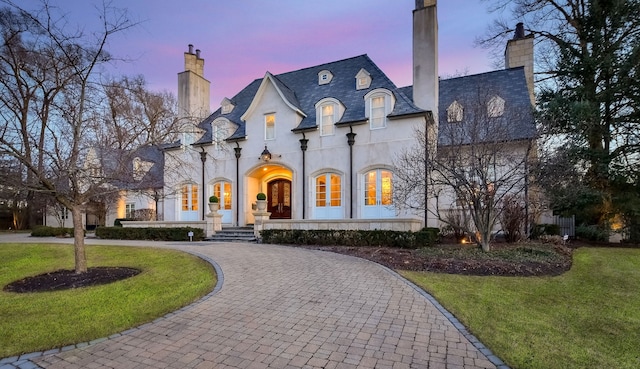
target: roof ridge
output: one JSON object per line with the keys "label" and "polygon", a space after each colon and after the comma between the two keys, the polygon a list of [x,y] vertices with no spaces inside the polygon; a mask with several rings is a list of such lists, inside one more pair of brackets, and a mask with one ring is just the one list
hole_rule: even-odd
{"label": "roof ridge", "polygon": [[314,69],[323,66],[340,63],[350,60],[357,59],[357,58],[366,57],[370,62],[371,60],[367,54],[360,54],[360,55],[333,61],[319,64],[299,69],[281,73],[276,75],[277,76],[281,76],[299,72],[311,69]]}

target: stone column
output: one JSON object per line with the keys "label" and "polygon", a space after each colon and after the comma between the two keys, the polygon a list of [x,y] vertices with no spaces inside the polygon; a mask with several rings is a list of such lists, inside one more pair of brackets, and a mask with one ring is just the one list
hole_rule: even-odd
{"label": "stone column", "polygon": [[264,224],[269,220],[271,214],[270,212],[262,211],[257,211],[252,213],[254,216],[254,235],[257,239],[261,238],[260,233],[264,228]]}
{"label": "stone column", "polygon": [[215,211],[216,212],[211,212],[206,215],[206,237],[209,238],[213,236],[218,231],[222,231],[222,215]]}

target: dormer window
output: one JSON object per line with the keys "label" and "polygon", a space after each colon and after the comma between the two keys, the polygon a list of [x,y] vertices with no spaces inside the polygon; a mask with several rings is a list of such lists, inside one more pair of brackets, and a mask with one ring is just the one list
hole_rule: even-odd
{"label": "dormer window", "polygon": [[235,106],[228,98],[224,98],[222,102],[221,103],[221,113],[223,114],[227,114],[231,113]]}
{"label": "dormer window", "polygon": [[181,137],[182,135],[181,144],[182,148],[185,149],[189,146],[193,144],[200,138],[201,132],[199,128],[192,124],[185,124],[182,128]]}
{"label": "dormer window", "polygon": [[330,71],[326,70],[323,70],[318,73],[318,84],[321,85],[329,84],[331,81],[333,77],[333,75]]}
{"label": "dormer window", "polygon": [[447,121],[450,122],[460,122],[463,120],[464,114],[464,110],[461,104],[456,101],[453,101],[447,109]]}
{"label": "dormer window", "polygon": [[371,130],[385,128],[387,124],[387,117],[393,109],[395,102],[395,100],[391,92],[385,89],[375,89],[367,94],[365,97],[365,102]]}
{"label": "dormer window", "polygon": [[316,117],[320,130],[321,136],[333,135],[334,133],[335,123],[339,121],[344,111],[344,108],[340,102],[333,98],[327,98],[320,101],[315,105],[316,111]]}
{"label": "dormer window", "polygon": [[493,118],[502,116],[504,113],[505,104],[505,100],[500,97],[496,95],[497,96],[494,96],[488,101],[487,106],[487,113],[488,117]]}
{"label": "dormer window", "polygon": [[217,119],[212,122],[212,142],[216,149],[220,150],[225,140],[230,134],[230,127],[229,123],[226,119],[222,118],[223,119]]}
{"label": "dormer window", "polygon": [[368,89],[370,86],[372,80],[369,72],[367,72],[364,68],[360,70],[356,76],[356,90]]}

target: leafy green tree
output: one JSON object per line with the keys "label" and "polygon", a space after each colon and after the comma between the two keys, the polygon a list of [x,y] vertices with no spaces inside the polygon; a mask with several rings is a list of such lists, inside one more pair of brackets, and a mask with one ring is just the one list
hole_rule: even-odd
{"label": "leafy green tree", "polygon": [[[545,155],[539,178],[545,178],[543,182],[555,210],[577,214],[585,223],[606,226],[616,214],[632,214],[625,210],[625,205],[640,200],[638,188],[640,149],[640,0],[487,0],[491,5],[491,10],[511,13],[514,23],[523,22],[527,31],[535,36],[537,49],[536,60],[539,117],[542,130],[551,144],[552,150]],[[508,24],[496,21],[480,44],[488,46],[495,45],[511,33]]]}

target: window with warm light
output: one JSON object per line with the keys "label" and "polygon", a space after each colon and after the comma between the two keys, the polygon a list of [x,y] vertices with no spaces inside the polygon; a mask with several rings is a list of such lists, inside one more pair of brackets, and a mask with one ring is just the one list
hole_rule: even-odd
{"label": "window with warm light", "polygon": [[341,206],[342,195],[341,176],[334,173],[326,173],[316,177],[316,207],[327,207],[325,206],[337,207]]}
{"label": "window with warm light", "polygon": [[390,206],[393,204],[392,193],[392,172],[385,170],[380,169],[367,172],[364,176],[364,186],[365,190],[364,195],[364,204],[368,206],[373,206],[377,205]]}
{"label": "window with warm light", "polygon": [[275,139],[275,127],[276,123],[275,114],[269,114],[265,115],[265,140],[271,140]]}
{"label": "window with warm light", "polygon": [[198,211],[198,186],[192,184],[182,185],[181,194],[181,205],[182,211]]}
{"label": "window with warm light", "polygon": [[385,128],[385,100],[383,96],[379,96],[371,99],[371,106],[370,125],[372,129],[379,128]]}
{"label": "window with warm light", "polygon": [[385,206],[392,205],[392,176],[391,172],[387,171],[381,171],[381,204]]}
{"label": "window with warm light", "polygon": [[213,187],[213,195],[219,198],[220,204],[220,210],[230,210],[232,202],[231,187],[231,182],[222,181],[220,182],[216,182]]}
{"label": "window with warm light", "polygon": [[365,174],[365,205],[376,205],[377,201],[376,199],[377,189],[377,171],[373,171]]}
{"label": "window with warm light", "polygon": [[334,135],[335,111],[334,104],[329,103],[322,106],[321,109],[321,125],[320,127],[321,135]]}

